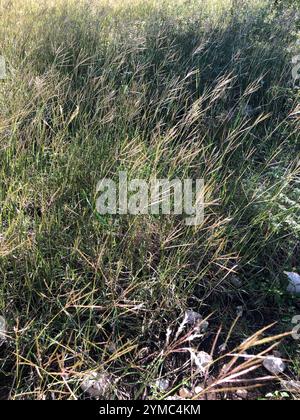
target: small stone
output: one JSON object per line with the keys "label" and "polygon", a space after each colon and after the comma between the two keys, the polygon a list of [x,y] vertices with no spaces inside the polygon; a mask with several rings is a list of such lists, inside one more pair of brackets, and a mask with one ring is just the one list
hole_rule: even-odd
{"label": "small stone", "polygon": [[112,381],[110,375],[104,373],[100,373],[93,371],[86,375],[81,384],[81,389],[85,392],[91,397],[97,398],[102,397],[106,397],[112,386]]}
{"label": "small stone", "polygon": [[199,385],[197,385],[194,390],[196,395],[197,394],[198,394],[202,392],[204,388]]}
{"label": "small stone", "polygon": [[168,379],[160,379],[156,381],[156,387],[161,391],[166,391],[169,387],[170,384]]}
{"label": "small stone", "polygon": [[196,364],[199,369],[201,373],[205,373],[213,361],[212,357],[207,353],[203,351],[201,351],[197,353],[195,358],[194,359],[195,364]]}
{"label": "small stone", "polygon": [[192,310],[187,310],[185,313],[186,320],[187,324],[193,325],[203,320],[203,317],[198,313]]}
{"label": "small stone", "polygon": [[286,367],[285,364],[281,358],[272,356],[268,356],[264,359],[263,364],[263,366],[271,373],[274,375],[277,375],[283,373]]}
{"label": "small stone", "polygon": [[179,394],[180,398],[184,399],[188,399],[192,398],[192,394],[186,387],[182,387],[179,391]]}
{"label": "small stone", "polygon": [[245,399],[248,397],[248,391],[245,389],[241,389],[236,391],[236,395],[240,398]]}
{"label": "small stone", "polygon": [[185,312],[185,316],[186,324],[194,326],[194,325],[198,325],[199,327],[199,331],[202,332],[206,332],[209,326],[209,322],[203,319],[202,315],[192,310],[188,310]]}
{"label": "small stone", "polygon": [[289,284],[287,288],[287,291],[292,294],[300,294],[300,276],[298,273],[292,272],[283,272],[288,276],[289,280]]}

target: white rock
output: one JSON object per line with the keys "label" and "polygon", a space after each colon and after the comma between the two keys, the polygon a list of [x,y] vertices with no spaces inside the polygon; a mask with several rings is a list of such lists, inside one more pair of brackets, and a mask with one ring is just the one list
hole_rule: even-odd
{"label": "white rock", "polygon": [[198,313],[192,310],[188,310],[185,312],[185,316],[187,324],[194,325],[194,324],[203,320],[203,317]]}
{"label": "white rock", "polygon": [[241,390],[237,390],[236,393],[237,396],[243,399],[246,399],[248,396],[248,391],[245,389],[239,389]]}
{"label": "white rock", "polygon": [[298,273],[292,272],[283,272],[288,276],[289,280],[289,284],[287,288],[287,290],[289,293],[296,294],[300,293],[300,276]]}
{"label": "white rock", "polygon": [[198,394],[202,392],[204,388],[202,386],[198,385],[197,385],[194,390],[196,395],[197,394]]}
{"label": "white rock", "polygon": [[268,356],[264,359],[263,364],[263,366],[271,373],[274,375],[277,375],[284,372],[286,366],[282,359],[274,356]]}
{"label": "white rock", "polygon": [[194,361],[196,365],[201,373],[205,373],[213,361],[212,357],[207,353],[203,351],[199,351],[194,358]]}
{"label": "white rock", "polygon": [[90,397],[97,398],[106,396],[108,392],[111,388],[112,383],[111,382],[111,378],[108,374],[104,373],[100,373],[93,371],[86,375],[83,380],[81,384],[81,387],[83,391],[87,393]]}
{"label": "white rock", "polygon": [[166,391],[169,387],[170,384],[168,379],[158,379],[156,382],[156,387],[161,391]]}
{"label": "white rock", "polygon": [[200,326],[199,331],[202,332],[206,332],[209,326],[209,322],[203,319],[202,315],[195,311],[191,310],[187,310],[185,313],[185,318],[186,324],[191,325],[193,325],[192,326],[196,324]]}

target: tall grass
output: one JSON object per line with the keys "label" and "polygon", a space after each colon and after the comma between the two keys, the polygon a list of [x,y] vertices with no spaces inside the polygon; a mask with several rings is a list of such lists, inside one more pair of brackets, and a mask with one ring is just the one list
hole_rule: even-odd
{"label": "tall grass", "polygon": [[[280,321],[286,310],[295,311],[288,298],[281,292],[285,290],[283,271],[292,268],[299,269],[299,141],[299,91],[292,86],[290,46],[294,45],[298,29],[297,15],[288,7],[278,14],[272,2],[261,0],[241,1],[236,8],[230,0],[152,1],[69,1],[0,0],[0,52],[6,59],[8,77],[0,83],[0,194],[1,198],[0,251],[0,309],[8,324],[8,341],[0,349],[2,398],[81,398],[81,376],[92,370],[109,372],[117,383],[114,398],[144,398],[151,395],[151,386],[161,374],[168,374],[175,385],[191,379],[184,355],[162,356],[167,328],[175,328],[185,309],[191,308],[207,316],[213,312],[209,331],[196,345],[204,350],[213,340],[221,322],[229,329],[236,316],[236,306],[244,304],[247,317],[231,338],[235,344],[274,320]],[[127,170],[131,178],[205,178],[205,220],[200,226],[187,227],[181,217],[133,216],[100,216],[95,207],[97,181],[104,177],[117,178],[119,170]],[[243,286],[237,289],[232,283],[237,274]]]}

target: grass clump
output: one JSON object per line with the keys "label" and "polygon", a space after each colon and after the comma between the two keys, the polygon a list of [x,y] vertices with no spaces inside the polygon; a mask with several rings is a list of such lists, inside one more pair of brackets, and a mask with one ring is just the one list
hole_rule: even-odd
{"label": "grass clump", "polygon": [[[165,351],[167,331],[180,327],[178,320],[189,308],[211,318],[209,330],[194,337],[193,346],[206,350],[231,340],[233,349],[248,337],[263,345],[256,332],[274,321],[284,322],[283,315],[297,313],[297,300],[285,295],[284,271],[299,270],[299,91],[293,84],[290,46],[295,45],[299,27],[298,15],[293,7],[277,8],[272,1],[256,0],[235,3],[228,0],[192,1],[172,1],[140,0],[125,2],[50,1],[45,3],[28,0],[24,2],[1,0],[0,46],[7,65],[7,78],[0,82],[0,195],[1,199],[0,248],[0,310],[7,323],[7,341],[0,349],[1,397],[15,399],[34,398],[73,399],[82,398],[81,379],[90,371],[104,372],[111,378],[113,398],[151,398],[154,384],[160,376],[169,376],[173,387],[192,382],[193,370],[188,362],[189,353]],[[133,178],[205,178],[205,216],[202,225],[187,227],[181,217],[147,216],[101,216],[96,211],[96,184],[103,177],[117,179],[119,171],[125,171]],[[250,373],[261,356],[238,368],[234,367],[238,356],[231,360],[232,373]],[[283,330],[280,325],[270,331],[277,339]],[[236,318],[236,306],[244,306],[244,316]],[[293,378],[300,374],[294,361]],[[233,284],[237,275],[241,284],[239,288]]]}

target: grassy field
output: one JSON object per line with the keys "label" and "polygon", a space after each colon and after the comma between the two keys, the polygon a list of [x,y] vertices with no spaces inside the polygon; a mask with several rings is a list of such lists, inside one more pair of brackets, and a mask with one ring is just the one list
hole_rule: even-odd
{"label": "grassy field", "polygon": [[[288,367],[280,379],[300,380],[300,344],[290,336],[280,340],[280,334],[292,330],[292,317],[300,314],[299,298],[286,293],[287,279],[283,271],[300,271],[300,193],[299,90],[293,83],[292,58],[300,53],[298,44],[300,10],[296,3],[261,0],[140,0],[124,1],[0,0],[0,54],[5,58],[7,75],[0,83],[0,314],[6,321],[6,335],[0,347],[0,397],[4,399],[73,399],[92,398],[85,381],[93,374],[101,398],[128,399],[161,399],[188,392],[188,398],[235,398],[234,388],[248,387],[248,398],[260,398],[271,392],[270,398],[297,398],[297,393],[282,393],[278,378],[258,390],[254,387],[264,382],[261,378],[270,375],[261,366],[264,354],[271,354],[276,343]],[[104,177],[117,179],[119,171],[128,171],[129,178],[205,178],[205,210],[203,224],[188,227],[181,216],[129,215],[100,215],[96,208],[96,184]],[[209,371],[199,372],[197,362],[200,350],[212,355]],[[209,321],[195,324],[184,315],[191,309]],[[248,359],[231,355],[246,353],[253,355]],[[233,382],[233,374],[242,382]],[[219,389],[233,387],[230,392]]]}

